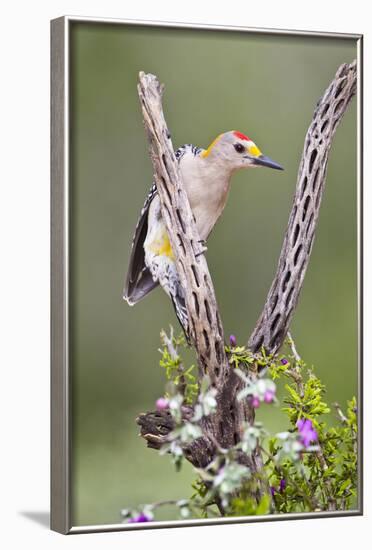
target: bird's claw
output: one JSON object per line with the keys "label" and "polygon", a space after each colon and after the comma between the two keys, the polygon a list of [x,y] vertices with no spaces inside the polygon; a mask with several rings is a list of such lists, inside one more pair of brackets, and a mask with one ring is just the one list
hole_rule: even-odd
{"label": "bird's claw", "polygon": [[195,257],[198,257],[206,252],[208,249],[206,245],[206,241],[204,240],[200,240],[198,241],[201,246],[198,252],[195,253]]}

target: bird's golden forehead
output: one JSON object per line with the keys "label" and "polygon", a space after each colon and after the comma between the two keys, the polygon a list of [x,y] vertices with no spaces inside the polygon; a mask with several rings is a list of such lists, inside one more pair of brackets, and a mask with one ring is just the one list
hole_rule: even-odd
{"label": "bird's golden forehead", "polygon": [[257,157],[261,155],[263,155],[262,154],[259,148],[252,142],[251,141],[249,145],[248,143],[247,149],[248,153],[252,156]]}

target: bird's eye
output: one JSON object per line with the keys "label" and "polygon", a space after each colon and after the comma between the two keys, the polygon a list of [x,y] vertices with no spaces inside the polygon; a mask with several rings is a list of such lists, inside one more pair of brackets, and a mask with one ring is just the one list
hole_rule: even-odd
{"label": "bird's eye", "polygon": [[234,144],[234,146],[235,150],[239,153],[243,153],[245,151],[245,147],[240,143],[238,143]]}

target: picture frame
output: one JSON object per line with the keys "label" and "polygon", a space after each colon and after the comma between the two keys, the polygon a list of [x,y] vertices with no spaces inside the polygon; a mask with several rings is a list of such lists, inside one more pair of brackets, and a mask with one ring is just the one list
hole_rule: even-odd
{"label": "picture frame", "polygon": [[[116,531],[141,529],[235,523],[349,515],[359,515],[363,513],[362,484],[362,377],[363,362],[362,353],[362,153],[362,60],[363,36],[356,34],[335,34],[313,32],[220,26],[121,20],[70,16],[56,19],[51,22],[51,329],[51,528],[61,534],[106,531]],[[358,293],[357,304],[357,346],[358,450],[358,478],[357,505],[351,510],[314,511],[309,514],[290,513],[198,519],[166,520],[142,523],[130,523],[74,524],[72,511],[74,491],[72,469],[74,448],[73,439],[73,414],[72,408],[73,380],[71,368],[71,343],[74,339],[71,330],[71,310],[73,306],[71,290],[71,243],[74,238],[71,225],[73,216],[71,208],[71,178],[72,170],[70,153],[72,134],[72,105],[71,69],[73,58],[71,40],[74,24],[111,27],[116,29],[139,28],[143,30],[154,28],[175,32],[184,30],[220,33],[221,41],[229,33],[249,36],[297,38],[306,37],[316,39],[333,38],[353,42],[356,49],[358,80],[356,97],[358,106],[357,119],[357,205],[358,209],[356,250],[358,255],[357,278]],[[324,91],[319,88],[319,96]]]}

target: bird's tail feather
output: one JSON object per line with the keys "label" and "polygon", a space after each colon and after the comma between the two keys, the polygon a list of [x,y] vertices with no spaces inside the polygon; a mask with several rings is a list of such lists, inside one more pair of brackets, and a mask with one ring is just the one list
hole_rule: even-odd
{"label": "bird's tail feather", "polygon": [[191,344],[190,337],[189,325],[188,320],[188,315],[186,307],[184,298],[178,292],[176,296],[171,295],[172,302],[175,310],[176,315],[185,335],[186,340],[188,344]]}

